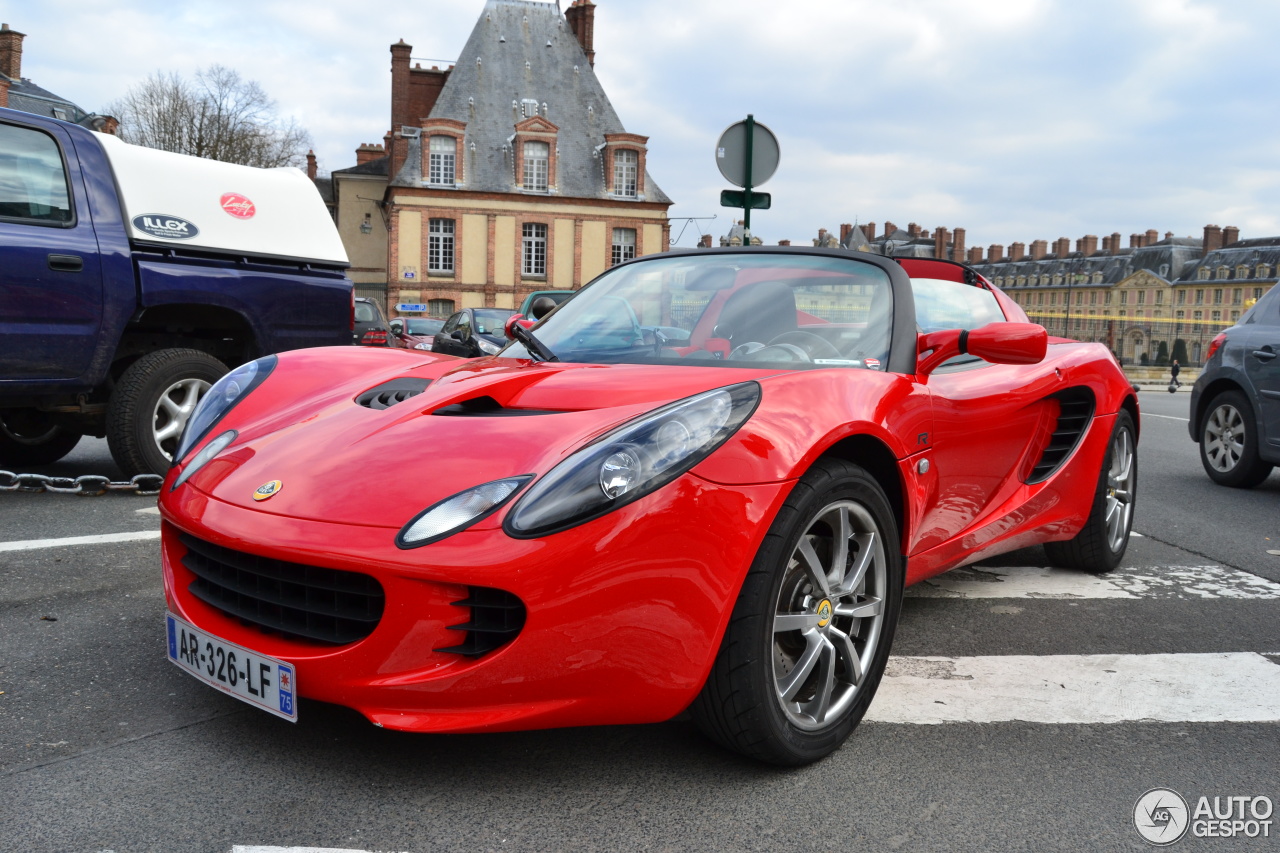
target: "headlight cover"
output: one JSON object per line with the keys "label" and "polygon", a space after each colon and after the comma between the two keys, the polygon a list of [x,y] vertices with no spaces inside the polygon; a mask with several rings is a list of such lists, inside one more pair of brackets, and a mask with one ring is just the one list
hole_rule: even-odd
{"label": "headlight cover", "polygon": [[525,484],[532,479],[532,475],[522,475],[478,485],[438,502],[417,515],[405,525],[397,535],[395,542],[400,549],[417,548],[440,540],[469,527],[498,510]]}
{"label": "headlight cover", "polygon": [[186,455],[213,427],[230,409],[262,383],[277,365],[278,357],[273,354],[239,366],[225,375],[209,389],[201,399],[187,422],[173,458],[172,466],[179,464]]}
{"label": "headlight cover", "polygon": [[236,430],[228,430],[209,442],[186,466],[171,487],[171,491],[175,490],[235,440],[238,435]]}
{"label": "headlight cover", "polygon": [[761,398],[761,387],[753,381],[702,393],[676,402],[635,419],[565,459],[531,487],[508,514],[503,528],[512,538],[527,539],[558,532],[593,519],[636,500],[662,487],[701,462],[738,430],[754,412]]}
{"label": "headlight cover", "polygon": [[487,355],[496,355],[501,351],[502,347],[483,338],[477,337],[477,342],[480,350]]}

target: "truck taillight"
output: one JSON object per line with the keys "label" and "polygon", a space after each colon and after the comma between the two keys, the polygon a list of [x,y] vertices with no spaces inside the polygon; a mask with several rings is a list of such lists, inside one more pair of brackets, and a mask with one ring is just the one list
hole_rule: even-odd
{"label": "truck taillight", "polygon": [[369,330],[364,333],[361,340],[361,345],[366,346],[388,346],[388,333],[384,330]]}
{"label": "truck taillight", "polygon": [[1226,332],[1222,332],[1213,338],[1209,345],[1206,357],[1206,361],[1213,357],[1213,356],[1225,342],[1227,337]]}

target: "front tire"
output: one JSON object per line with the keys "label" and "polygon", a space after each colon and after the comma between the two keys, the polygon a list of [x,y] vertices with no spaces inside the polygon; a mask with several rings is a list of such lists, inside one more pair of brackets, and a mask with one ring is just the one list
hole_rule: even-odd
{"label": "front tire", "polygon": [[50,464],[63,458],[78,444],[82,436],[79,432],[69,431],[53,422],[49,415],[35,410],[10,411],[0,421],[0,465],[33,466]]}
{"label": "front tire", "polygon": [[1124,409],[1117,415],[1100,475],[1091,512],[1083,528],[1074,538],[1065,542],[1045,543],[1046,553],[1053,564],[1099,574],[1108,572],[1118,567],[1126,550],[1131,531],[1137,484],[1136,430],[1132,416]]}
{"label": "front tire", "polygon": [[1247,397],[1238,390],[1224,391],[1214,398],[1208,407],[1200,431],[1200,454],[1203,467],[1209,477],[1218,484],[1238,488],[1253,488],[1268,478],[1274,466],[1262,460],[1259,454],[1255,415]]}
{"label": "front tire", "polygon": [[747,575],[710,675],[691,709],[696,723],[707,736],[729,749],[777,765],[800,766],[821,759],[839,747],[864,716],[883,675],[900,610],[904,576],[895,516],[881,487],[864,469],[842,460],[828,459],[820,461],[798,482],[773,523]]}
{"label": "front tire", "polygon": [[190,349],[168,349],[150,353],[135,361],[122,375],[111,397],[107,418],[107,435],[109,447],[113,457],[126,476],[141,474],[164,474],[169,467],[182,431],[200,398],[228,369],[222,362],[201,351]]}

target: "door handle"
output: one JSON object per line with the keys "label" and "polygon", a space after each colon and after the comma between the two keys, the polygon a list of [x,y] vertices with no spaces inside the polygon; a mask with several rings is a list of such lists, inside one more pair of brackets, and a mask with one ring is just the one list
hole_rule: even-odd
{"label": "door handle", "polygon": [[82,272],[84,265],[83,258],[75,255],[57,254],[49,254],[47,257],[48,268],[55,271]]}
{"label": "door handle", "polygon": [[1267,348],[1252,351],[1253,356],[1263,361],[1269,361],[1277,357],[1277,353],[1270,349],[1270,347],[1265,347]]}

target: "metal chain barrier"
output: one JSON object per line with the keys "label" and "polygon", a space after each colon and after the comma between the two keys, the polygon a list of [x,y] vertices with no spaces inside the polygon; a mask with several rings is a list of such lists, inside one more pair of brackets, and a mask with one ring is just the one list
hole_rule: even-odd
{"label": "metal chain barrier", "polygon": [[85,496],[99,496],[111,491],[132,493],[142,496],[154,496],[160,493],[164,477],[152,474],[139,474],[126,481],[113,481],[108,477],[100,475],[86,475],[78,477],[54,477],[37,474],[18,474],[0,469],[0,492],[19,492],[32,493],[47,492]]}

